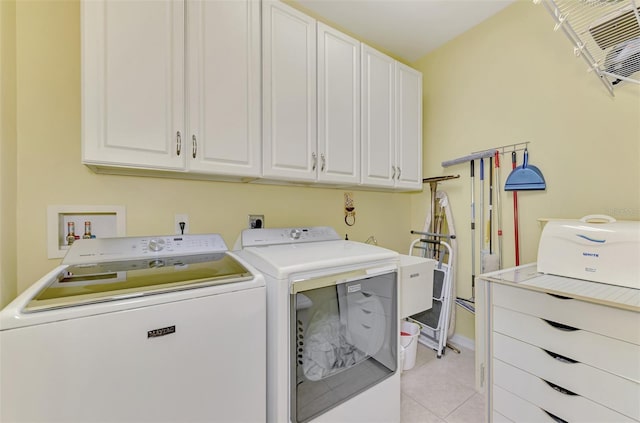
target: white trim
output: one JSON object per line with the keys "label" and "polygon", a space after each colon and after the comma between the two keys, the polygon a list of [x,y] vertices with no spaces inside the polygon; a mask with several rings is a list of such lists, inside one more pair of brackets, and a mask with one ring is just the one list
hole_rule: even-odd
{"label": "white trim", "polygon": [[456,333],[453,336],[448,339],[448,343],[450,343],[456,346],[462,347],[470,350],[475,351],[475,340],[466,337]]}

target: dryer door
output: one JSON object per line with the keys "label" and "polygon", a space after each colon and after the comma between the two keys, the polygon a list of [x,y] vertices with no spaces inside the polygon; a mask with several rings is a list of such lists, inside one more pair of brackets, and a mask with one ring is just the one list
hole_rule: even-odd
{"label": "dryer door", "polygon": [[291,296],[291,393],[292,421],[304,422],[316,417],[394,374],[397,369],[398,314],[397,309],[397,271],[348,279],[340,275],[305,281],[299,284]]}

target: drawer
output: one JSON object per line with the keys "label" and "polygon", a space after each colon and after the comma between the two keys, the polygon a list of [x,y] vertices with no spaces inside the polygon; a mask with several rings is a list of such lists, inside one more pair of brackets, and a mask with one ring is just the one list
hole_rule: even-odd
{"label": "drawer", "polygon": [[493,304],[534,316],[550,320],[635,344],[640,345],[640,313],[572,299],[565,299],[539,292],[498,284],[492,284],[493,298]]}
{"label": "drawer", "polygon": [[[497,359],[493,359],[494,393],[497,386],[562,419],[571,422],[592,422],[596,423],[633,422],[633,420],[619,413],[574,393],[568,392],[561,387],[550,385],[542,379],[516,368]],[[529,418],[524,421],[536,421]],[[495,397],[493,406],[496,407]],[[503,404],[498,401],[497,406]]]}
{"label": "drawer", "polygon": [[560,421],[553,418],[550,414],[539,407],[495,385],[493,390],[494,398],[493,423],[502,422],[525,422],[552,423]]}
{"label": "drawer", "polygon": [[540,318],[524,314],[500,307],[493,307],[493,327],[494,331],[553,352],[580,362],[631,380],[640,383],[640,346],[584,330],[555,327],[550,323]]}
{"label": "drawer", "polygon": [[501,334],[495,332],[493,340],[493,351],[494,357],[534,375],[619,412],[636,420],[640,420],[640,383],[619,377],[591,366],[562,357],[542,349]]}

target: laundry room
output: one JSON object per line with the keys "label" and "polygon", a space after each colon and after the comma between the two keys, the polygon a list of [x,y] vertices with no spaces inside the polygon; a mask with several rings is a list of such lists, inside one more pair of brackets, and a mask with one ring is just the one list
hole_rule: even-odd
{"label": "laundry room", "polygon": [[[335,29],[386,57],[407,75],[419,74],[419,127],[418,186],[401,186],[400,165],[388,170],[392,185],[362,181],[366,150],[359,143],[375,126],[356,125],[358,144],[355,177],[350,183],[317,176],[332,157],[312,148],[321,137],[322,103],[313,96],[314,110],[298,107],[310,98],[265,116],[267,98],[275,105],[277,83],[266,84],[264,35],[254,34],[261,59],[253,96],[226,98],[229,109],[245,107],[251,116],[241,128],[256,142],[247,147],[249,167],[213,176],[195,166],[164,164],[155,169],[144,163],[130,164],[142,148],[120,153],[118,160],[84,145],[93,125],[110,125],[109,119],[87,121],[87,102],[94,101],[93,111],[123,124],[116,129],[140,133],[132,116],[145,120],[143,129],[155,118],[154,136],[171,134],[170,156],[200,154],[198,140],[183,130],[176,135],[173,118],[215,133],[216,128],[195,112],[186,118],[184,110],[194,95],[182,92],[204,92],[208,87],[197,66],[179,69],[184,85],[198,79],[196,88],[179,86],[180,99],[167,107],[161,95],[146,99],[150,113],[140,113],[140,101],[116,106],[97,96],[104,93],[106,63],[98,64],[96,48],[87,48],[87,42],[108,44],[104,39],[83,39],[87,5],[103,3],[80,0],[2,0],[0,8],[0,309],[61,263],[61,256],[50,255],[50,208],[67,210],[112,207],[122,211],[123,236],[176,235],[176,216],[188,217],[188,234],[218,234],[231,250],[253,214],[263,216],[263,228],[330,227],[341,239],[372,244],[406,255],[417,237],[412,231],[431,232],[424,219],[431,214],[433,187],[447,194],[448,221],[456,236],[455,290],[451,298],[497,301],[499,282],[477,278],[491,236],[495,248],[500,240],[501,270],[537,262],[542,233],[549,220],[599,215],[618,222],[640,221],[640,70],[617,81],[590,67],[573,43],[571,32],[548,11],[551,0],[496,1],[495,9],[478,22],[437,43],[424,53],[407,53],[393,47],[393,30],[374,20],[363,26],[379,37],[361,35],[356,22],[369,19],[365,12],[356,12],[361,4],[394,2],[341,2],[346,9],[325,13],[321,0],[285,1],[284,5],[313,20],[313,27]],[[292,124],[292,133],[313,128],[313,144],[303,165],[313,166],[314,177],[283,175],[270,159],[281,153],[271,142],[286,114],[301,118],[313,114],[308,126]],[[490,320],[454,303],[455,319],[451,336],[470,357],[487,343]],[[523,166],[525,147],[529,164],[539,170],[545,181],[543,189],[504,191],[504,184],[512,169],[512,153],[516,154],[517,166]],[[109,75],[120,75],[114,95],[124,98],[128,90],[148,79],[148,93],[174,70],[148,71],[148,78],[127,79],[127,66],[108,68]],[[151,47],[156,41],[131,19],[122,19],[127,31],[109,33],[108,42],[126,44],[126,37],[146,37]],[[489,171],[496,171],[495,157],[499,157],[502,181],[493,188],[501,203],[479,205],[479,193],[489,194]],[[396,0],[407,25],[429,25],[428,18],[407,12],[408,1]],[[416,393],[411,404],[403,403],[403,421],[426,421],[413,417],[424,404]],[[449,421],[453,407],[432,410],[435,421]],[[480,162],[474,155],[488,151],[495,152],[483,158],[486,185],[480,185]],[[640,17],[634,0],[619,0],[621,9],[634,4],[638,40],[640,33]],[[166,46],[185,41],[167,36],[154,54],[161,58]],[[495,219],[490,227],[489,210],[501,217],[499,240]],[[165,25],[160,15],[148,15],[148,25]],[[640,304],[622,307],[637,319]],[[489,356],[475,356],[476,374]],[[263,8],[254,17],[258,24],[268,2],[252,2]],[[219,80],[243,73],[232,66]],[[450,25],[464,19],[465,11],[459,8]],[[640,416],[635,409],[622,413],[636,422]],[[640,376],[631,376],[633,393],[638,390]],[[433,185],[421,180],[451,176]],[[625,371],[605,368],[603,373],[620,375]],[[472,396],[474,388],[465,387],[465,402]],[[424,45],[418,33],[409,44]],[[187,62],[194,57],[190,49],[180,60]],[[88,87],[87,77],[104,78]],[[188,10],[193,2],[172,2]],[[218,163],[226,166],[235,160],[223,157]],[[56,233],[60,240],[66,235],[66,226]],[[448,1],[423,1],[444,7]],[[475,163],[475,181],[471,176],[469,163]],[[224,117],[225,104],[215,110]],[[267,138],[274,151],[265,152]],[[634,343],[623,335],[615,339]],[[634,237],[630,249],[640,244]],[[217,31],[231,31],[222,24]],[[74,229],[82,235],[81,222]]]}

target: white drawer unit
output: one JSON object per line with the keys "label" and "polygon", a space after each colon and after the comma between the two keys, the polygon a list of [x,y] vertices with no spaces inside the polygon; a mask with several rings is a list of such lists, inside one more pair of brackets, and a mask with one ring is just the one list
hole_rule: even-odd
{"label": "white drawer unit", "polygon": [[[589,286],[566,290],[558,286],[547,285],[542,289],[540,279],[547,276],[530,272],[529,266],[521,266],[524,273],[529,272],[525,278],[517,276],[518,270],[511,269],[480,276],[478,286],[482,291],[477,307],[479,342],[476,361],[482,371],[479,386],[488,390],[486,418],[493,422],[547,421],[552,422],[640,422],[640,307],[638,303],[640,290],[585,281]],[[618,305],[611,298],[624,298]],[[570,280],[569,286],[574,286],[576,280]]]}

